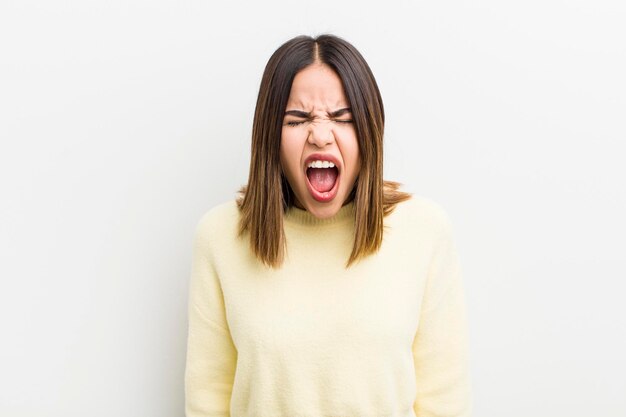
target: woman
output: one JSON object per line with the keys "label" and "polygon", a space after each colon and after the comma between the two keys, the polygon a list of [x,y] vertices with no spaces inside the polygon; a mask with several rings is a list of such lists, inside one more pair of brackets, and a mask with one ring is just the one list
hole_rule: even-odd
{"label": "woman", "polygon": [[348,42],[331,34],[314,37],[300,36],[287,41],[272,55],[264,71],[254,117],[249,180],[239,198],[210,209],[197,224],[189,296],[189,326],[185,386],[187,417],[229,416],[298,417],[382,417],[469,416],[471,407],[468,365],[468,338],[462,280],[450,222],[442,208],[431,200],[398,191],[399,184],[382,180],[384,114],[382,101],[375,79],[361,54]]}

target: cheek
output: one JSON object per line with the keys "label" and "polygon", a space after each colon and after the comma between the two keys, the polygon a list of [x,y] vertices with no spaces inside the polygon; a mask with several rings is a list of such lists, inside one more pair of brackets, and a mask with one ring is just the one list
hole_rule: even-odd
{"label": "cheek", "polygon": [[351,168],[350,171],[353,176],[358,175],[361,165],[361,160],[359,150],[358,142],[355,137],[345,144],[345,158]]}
{"label": "cheek", "polygon": [[299,164],[300,158],[300,154],[298,145],[294,139],[283,133],[281,138],[280,155],[280,160],[282,168],[286,175],[291,176],[295,175]]}

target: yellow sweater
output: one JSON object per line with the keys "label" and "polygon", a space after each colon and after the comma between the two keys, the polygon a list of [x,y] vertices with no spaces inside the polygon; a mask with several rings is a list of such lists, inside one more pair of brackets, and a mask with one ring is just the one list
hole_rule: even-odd
{"label": "yellow sweater", "polygon": [[331,219],[318,219],[305,210],[293,207],[285,214],[284,225],[287,242],[287,254],[284,265],[277,271],[264,266],[251,252],[247,234],[241,240],[236,237],[239,213],[234,200],[214,207],[201,218],[196,228],[190,284],[188,343],[185,376],[185,405],[187,417],[231,416],[244,417],[469,417],[471,412],[471,394],[468,361],[468,332],[462,279],[450,221],[445,211],[435,202],[424,197],[413,196],[385,218],[384,240],[380,252],[344,269],[352,247],[354,228],[354,203],[347,204]]}

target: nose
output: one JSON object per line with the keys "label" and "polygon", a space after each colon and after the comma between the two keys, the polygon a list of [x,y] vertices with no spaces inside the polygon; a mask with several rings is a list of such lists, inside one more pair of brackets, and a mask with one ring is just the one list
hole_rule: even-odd
{"label": "nose", "polygon": [[333,143],[335,140],[331,122],[327,120],[322,120],[320,121],[316,121],[310,124],[308,136],[307,141],[312,144],[320,148],[322,148],[327,145]]}

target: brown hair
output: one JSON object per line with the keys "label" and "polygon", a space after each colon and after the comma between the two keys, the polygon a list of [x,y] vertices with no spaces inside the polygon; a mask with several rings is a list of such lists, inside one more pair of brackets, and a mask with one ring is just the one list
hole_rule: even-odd
{"label": "brown hair", "polygon": [[355,201],[355,237],[352,252],[347,262],[346,267],[361,258],[378,251],[383,239],[383,217],[392,212],[397,203],[409,199],[412,195],[398,190],[400,183],[383,180],[383,149],[384,111],[382,99],[375,79],[368,65],[356,48],[342,38],[327,33],[314,37],[301,35],[287,41],[276,50],[270,58],[263,73],[253,121],[251,159],[248,183],[241,188],[237,203],[241,213],[238,235],[242,236],[245,231],[249,231],[251,249],[262,262],[271,267],[278,267],[282,264],[286,247],[283,226],[283,216],[286,210],[293,205],[293,191],[282,173],[279,156],[283,117],[294,77],[299,71],[316,62],[326,64],[336,72],[340,78],[352,112],[361,161],[361,168],[349,198]]}

